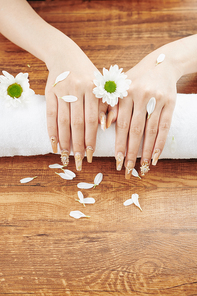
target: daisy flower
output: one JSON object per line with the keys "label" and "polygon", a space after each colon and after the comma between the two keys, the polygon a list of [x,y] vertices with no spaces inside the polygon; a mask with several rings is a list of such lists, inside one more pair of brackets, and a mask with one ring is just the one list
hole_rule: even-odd
{"label": "daisy flower", "polygon": [[28,73],[20,73],[15,77],[5,71],[2,71],[3,75],[0,75],[0,98],[1,98],[5,99],[7,107],[12,106],[16,107],[18,106],[25,101],[32,95],[35,94],[33,90],[29,88],[29,84]]}
{"label": "daisy flower", "polygon": [[118,98],[122,99],[128,95],[127,89],[128,91],[129,87],[130,83],[131,85],[131,80],[127,79],[127,75],[125,75],[122,68],[119,69],[118,65],[113,65],[115,66],[110,66],[109,70],[103,68],[103,75],[99,72],[95,72],[95,78],[94,83],[96,86],[93,90],[94,95],[95,94],[96,98],[102,98],[102,102],[104,103],[106,102],[113,107],[114,106],[118,103]]}

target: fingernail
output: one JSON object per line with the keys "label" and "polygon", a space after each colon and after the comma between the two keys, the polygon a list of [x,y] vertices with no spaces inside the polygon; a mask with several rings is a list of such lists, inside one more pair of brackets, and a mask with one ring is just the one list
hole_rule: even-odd
{"label": "fingernail", "polygon": [[51,144],[53,152],[53,153],[57,153],[57,138],[53,136],[51,138]]}
{"label": "fingernail", "polygon": [[106,116],[104,112],[103,111],[100,115],[100,118],[101,128],[104,132],[106,129]]}
{"label": "fingernail", "polygon": [[120,152],[119,152],[116,157],[116,170],[120,171],[122,168],[123,163],[124,159],[124,155]]}
{"label": "fingernail", "polygon": [[152,165],[156,166],[155,165],[157,164],[160,154],[160,150],[158,149],[156,149],[153,154]]}
{"label": "fingernail", "polygon": [[148,160],[144,160],[144,161],[141,167],[140,166],[141,174],[143,177],[147,172],[148,174],[149,169],[150,171],[149,165],[149,161]]}
{"label": "fingernail", "polygon": [[107,118],[106,126],[108,129],[111,125],[112,121],[114,117],[114,113],[112,110],[108,113]]}
{"label": "fingernail", "polygon": [[77,152],[76,154],[75,152],[75,161],[76,169],[77,171],[81,171],[82,169],[82,158],[81,154]]}
{"label": "fingernail", "polygon": [[130,179],[131,174],[134,167],[134,165],[133,161],[128,161],[127,164],[125,171],[125,179]]}
{"label": "fingernail", "polygon": [[61,153],[61,160],[63,165],[66,166],[69,164],[69,152],[66,150],[62,150]]}
{"label": "fingernail", "polygon": [[93,153],[93,148],[91,146],[87,146],[86,150],[87,160],[88,163],[92,163]]}

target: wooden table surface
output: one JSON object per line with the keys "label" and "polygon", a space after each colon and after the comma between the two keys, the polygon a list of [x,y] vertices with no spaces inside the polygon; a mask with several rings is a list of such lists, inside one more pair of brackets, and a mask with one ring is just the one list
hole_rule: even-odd
{"label": "wooden table surface", "polygon": [[[29,157],[0,157],[0,295],[37,295],[41,296],[62,295],[95,295],[197,295],[197,160],[160,160],[142,180],[132,177],[129,181],[124,179],[124,170],[116,172],[114,158],[95,158],[92,164],[83,161],[83,170],[71,181],[62,180],[48,165],[59,162],[59,155],[49,155]],[[68,35],[81,47],[100,70],[116,63],[126,71],[153,50],[166,43],[193,34],[197,32],[197,0],[117,1],[29,1],[34,9],[47,21]],[[44,94],[47,72],[45,64],[0,36],[0,70],[6,70],[14,75],[20,72],[29,72],[31,88],[37,93]],[[77,202],[77,182],[92,182],[95,174],[103,172],[104,178],[101,184],[94,189],[83,191],[85,197],[94,197],[97,203],[85,207]],[[184,93],[197,92],[197,74],[182,77],[178,83],[178,91]],[[134,193],[139,193],[142,212],[135,206],[124,207],[122,203]],[[70,210],[79,210],[92,217],[78,220],[69,217]],[[39,176],[30,183],[21,185],[19,180],[25,176]],[[73,157],[68,168],[76,172]],[[139,169],[139,159],[135,168]]]}

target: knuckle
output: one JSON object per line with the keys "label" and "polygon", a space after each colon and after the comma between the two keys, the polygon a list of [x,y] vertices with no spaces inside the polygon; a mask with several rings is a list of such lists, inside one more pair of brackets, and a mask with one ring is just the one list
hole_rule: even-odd
{"label": "knuckle", "polygon": [[131,125],[130,132],[130,133],[137,136],[141,136],[143,133],[143,129],[137,125],[133,125],[132,127]]}
{"label": "knuckle", "polygon": [[170,125],[166,120],[164,123],[163,121],[160,125],[160,130],[163,131],[168,131],[170,129]]}
{"label": "knuckle", "polygon": [[124,120],[117,120],[117,128],[124,130],[128,130],[129,126],[129,122]]}
{"label": "knuckle", "polygon": [[83,84],[81,80],[76,78],[74,82],[74,89],[77,91],[82,88]]}
{"label": "knuckle", "polygon": [[46,116],[47,114],[47,118],[55,118],[56,116],[56,111],[51,109],[47,109]]}
{"label": "knuckle", "polygon": [[98,120],[99,119],[95,116],[93,115],[95,114],[93,114],[89,115],[86,119],[86,123],[90,125],[94,125],[97,124]]}
{"label": "knuckle", "polygon": [[84,125],[83,118],[81,117],[77,117],[73,118],[71,122],[72,126],[76,127]]}
{"label": "knuckle", "polygon": [[58,120],[60,125],[69,125],[69,119],[67,117],[63,116],[61,116],[61,118],[60,116]]}
{"label": "knuckle", "polygon": [[150,88],[148,87],[147,86],[144,90],[144,97],[150,97],[151,99],[151,94],[152,92]]}
{"label": "knuckle", "polygon": [[92,90],[95,86],[93,82],[94,81],[92,81],[88,79],[86,82],[87,89],[91,90],[92,92]]}
{"label": "knuckle", "polygon": [[157,128],[155,127],[147,127],[146,132],[147,134],[152,135],[153,135],[153,136],[157,134]]}

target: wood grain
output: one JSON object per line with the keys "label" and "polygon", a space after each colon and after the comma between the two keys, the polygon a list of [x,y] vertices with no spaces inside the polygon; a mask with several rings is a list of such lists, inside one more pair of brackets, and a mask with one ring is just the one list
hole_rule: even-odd
{"label": "wood grain", "polygon": [[[60,162],[58,155],[49,155],[30,157],[0,157],[0,295],[36,295],[41,296],[78,295],[82,296],[131,295],[197,295],[197,256],[196,252],[197,240],[197,160],[160,160],[142,180],[132,177],[130,181],[124,179],[124,170],[116,172],[114,158],[95,158],[92,165],[83,160],[83,170],[71,181],[65,181],[55,174],[55,170],[49,169],[48,164]],[[135,64],[151,51],[165,43],[196,33],[197,29],[197,0],[149,1],[93,1],[29,1],[35,10],[47,21],[71,37],[87,54],[99,69],[115,63],[127,70]],[[0,70],[6,70],[15,75],[20,71],[29,73],[31,86],[37,93],[43,94],[48,72],[43,63],[0,36]],[[84,181],[91,182],[98,172],[102,172],[104,176],[102,183],[94,189],[83,191],[85,197],[92,196],[96,201],[95,205],[83,206],[76,201],[78,188],[76,183]],[[197,75],[193,74],[181,78],[178,84],[179,92],[188,93],[197,92]],[[122,203],[134,193],[139,193],[142,212],[135,206],[124,207]],[[87,219],[75,220],[69,216],[69,212],[77,209],[92,217]],[[38,176],[30,184],[20,184],[20,179],[29,176]],[[76,172],[72,156],[68,168]],[[139,170],[139,159],[136,168]]]}

